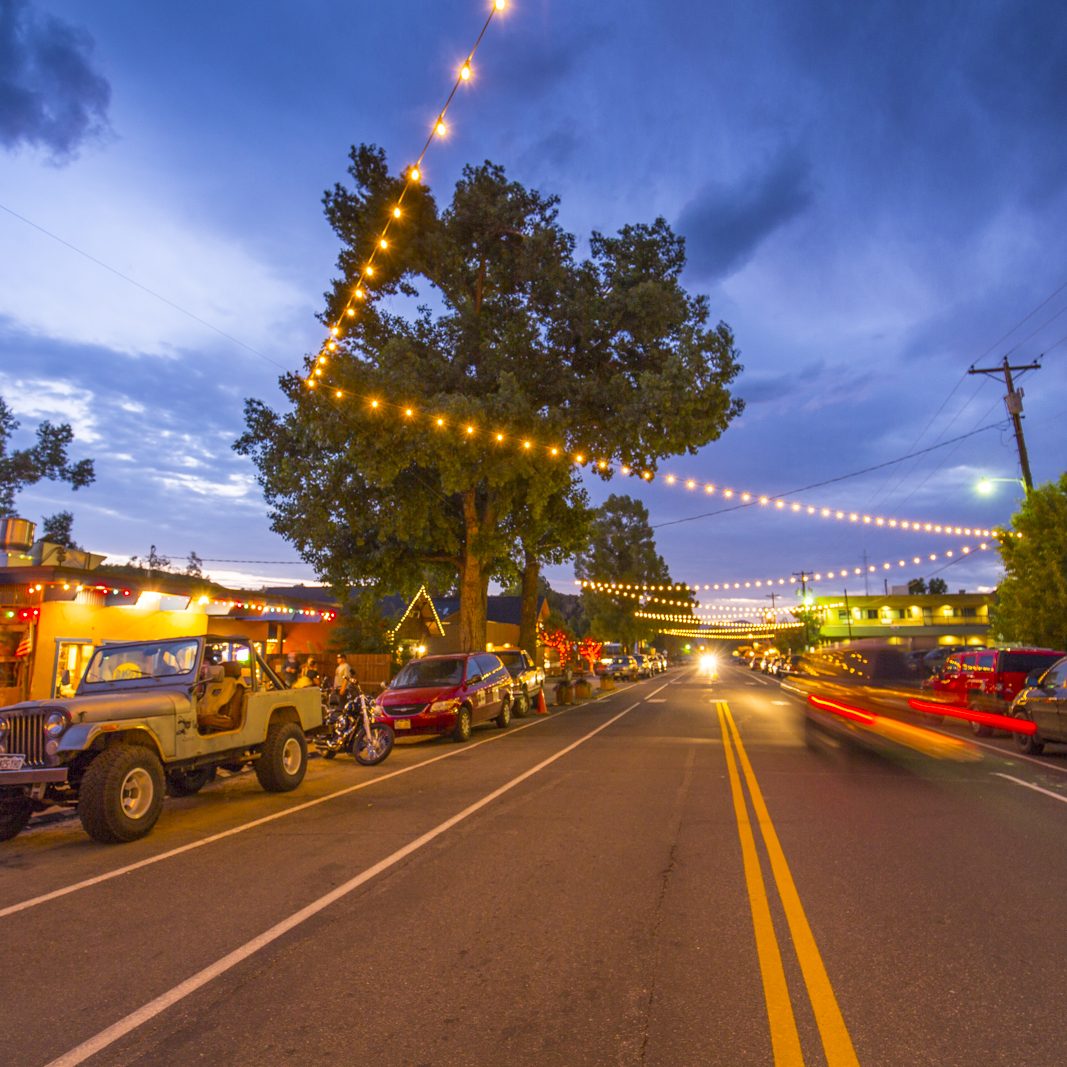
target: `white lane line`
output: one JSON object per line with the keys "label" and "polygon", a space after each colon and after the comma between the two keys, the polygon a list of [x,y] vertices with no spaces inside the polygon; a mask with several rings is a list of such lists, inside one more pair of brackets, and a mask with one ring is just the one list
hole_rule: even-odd
{"label": "white lane line", "polygon": [[644,699],[647,702],[656,694],[660,692],[672,683],[666,682],[650,693],[645,696]]}
{"label": "white lane line", "polygon": [[1034,784],[1000,772],[992,772],[994,776],[1000,777],[1032,790],[1043,794],[1063,803],[1067,803],[1067,796],[1062,795]]}
{"label": "white lane line", "polygon": [[667,698],[646,698],[645,703],[667,703]]}
{"label": "white lane line", "polygon": [[634,703],[585,735],[493,791],[343,884],[312,902],[262,933],[51,1062],[47,1067],[73,1067],[103,1050],[280,938],[429,843],[514,788],[560,759],[616,722],[639,705]]}
{"label": "white lane line", "polygon": [[[419,769],[428,765],[469,752],[478,747],[514,735],[523,730],[547,722],[550,718],[540,718],[532,722],[515,727],[487,738],[380,776],[362,781],[356,784],[314,799],[251,821],[99,875],[77,882],[0,909],[0,919],[82,890],[86,889],[264,825]],[[554,717],[569,709],[563,709],[550,717]]]}

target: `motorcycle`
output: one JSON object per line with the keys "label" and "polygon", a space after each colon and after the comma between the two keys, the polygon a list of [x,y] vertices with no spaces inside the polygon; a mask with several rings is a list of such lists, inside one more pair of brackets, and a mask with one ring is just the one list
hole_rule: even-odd
{"label": "motorcycle", "polygon": [[378,719],[374,705],[358,687],[336,705],[323,704],[323,729],[314,739],[315,746],[325,759],[333,759],[341,751],[349,751],[360,765],[372,766],[383,762],[391,752],[396,737],[392,726]]}

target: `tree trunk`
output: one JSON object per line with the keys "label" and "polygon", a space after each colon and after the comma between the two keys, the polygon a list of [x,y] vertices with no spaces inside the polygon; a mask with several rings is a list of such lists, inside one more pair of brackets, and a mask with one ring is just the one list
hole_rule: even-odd
{"label": "tree trunk", "polygon": [[475,550],[483,521],[478,509],[475,490],[468,490],[463,496],[463,505],[465,524],[465,543],[462,551],[459,575],[459,652],[485,652],[487,635],[487,603],[488,577],[482,560]]}
{"label": "tree trunk", "polygon": [[537,651],[537,616],[540,564],[539,559],[527,550],[522,575],[520,615],[519,645],[535,662],[539,662]]}

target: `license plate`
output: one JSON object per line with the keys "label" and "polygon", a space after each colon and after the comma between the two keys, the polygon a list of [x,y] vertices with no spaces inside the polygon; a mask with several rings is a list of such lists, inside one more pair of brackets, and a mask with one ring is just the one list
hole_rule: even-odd
{"label": "license plate", "polygon": [[25,755],[4,755],[0,757],[0,771],[17,771],[21,769],[25,762]]}
{"label": "license plate", "polygon": [[410,729],[412,723],[407,719],[398,719],[394,721],[394,728],[398,730],[406,729]]}

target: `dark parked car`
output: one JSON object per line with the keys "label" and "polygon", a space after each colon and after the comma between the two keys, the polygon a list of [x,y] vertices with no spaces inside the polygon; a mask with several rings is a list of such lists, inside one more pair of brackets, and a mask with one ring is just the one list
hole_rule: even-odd
{"label": "dark parked car", "polygon": [[613,658],[606,668],[605,673],[613,679],[624,678],[634,681],[638,679],[638,666],[634,657],[629,655],[621,655]]}
{"label": "dark parked car", "polygon": [[1032,735],[1014,734],[1018,748],[1026,754],[1040,754],[1047,742],[1067,743],[1067,656],[1055,662],[1034,684],[1026,686],[1016,697],[1011,707],[1011,715],[1035,722],[1038,732]]}
{"label": "dark parked car", "polygon": [[499,658],[491,653],[428,656],[408,662],[376,699],[383,720],[393,727],[396,734],[449,734],[460,743],[469,740],[473,726],[491,721],[503,729],[510,724],[512,706],[511,677]]}

